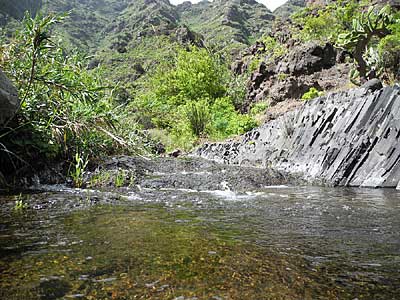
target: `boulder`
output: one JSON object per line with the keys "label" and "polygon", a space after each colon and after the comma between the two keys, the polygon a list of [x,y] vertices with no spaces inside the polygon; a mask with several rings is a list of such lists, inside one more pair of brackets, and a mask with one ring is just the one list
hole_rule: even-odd
{"label": "boulder", "polygon": [[379,90],[383,88],[382,82],[379,79],[375,78],[364,83],[364,84],[360,87],[372,92]]}
{"label": "boulder", "polygon": [[17,90],[10,80],[6,76],[0,68],[0,127],[14,116],[20,105],[20,103]]}

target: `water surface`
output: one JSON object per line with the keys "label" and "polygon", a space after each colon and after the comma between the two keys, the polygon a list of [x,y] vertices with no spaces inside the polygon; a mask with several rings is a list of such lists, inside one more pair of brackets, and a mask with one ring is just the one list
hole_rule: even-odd
{"label": "water surface", "polygon": [[198,190],[169,188],[132,190],[123,188],[116,192],[84,191],[67,189],[21,196],[30,206],[26,209],[14,210],[16,197],[1,197],[0,254],[0,299],[268,299],[400,299],[400,192],[391,190],[349,189],[273,186],[235,193],[229,190]]}

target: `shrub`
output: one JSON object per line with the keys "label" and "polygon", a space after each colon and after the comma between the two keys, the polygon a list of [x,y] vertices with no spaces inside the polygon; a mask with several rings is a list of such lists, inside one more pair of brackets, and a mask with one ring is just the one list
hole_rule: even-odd
{"label": "shrub", "polygon": [[268,103],[266,102],[258,102],[254,104],[251,109],[250,112],[251,115],[257,115],[263,113],[267,110],[268,106]]}
{"label": "shrub", "polygon": [[[244,77],[233,77],[229,72],[227,65],[217,56],[205,50],[193,47],[188,50],[184,49],[179,50],[174,63],[161,65],[151,78],[145,91],[137,97],[130,107],[140,115],[147,115],[152,122],[146,126],[162,129],[169,134],[170,138],[163,137],[168,143],[168,150],[179,146],[187,149],[194,144],[199,137],[224,138],[234,134],[239,134],[255,126],[255,122],[252,118],[239,113],[245,94]],[[234,89],[229,89],[230,85]]]}
{"label": "shrub", "polygon": [[320,97],[324,95],[324,92],[320,91],[313,87],[311,87],[308,92],[304,93],[301,99],[306,101],[309,100],[319,97]]}
{"label": "shrub", "polygon": [[206,129],[208,125],[210,120],[209,106],[207,100],[201,100],[196,102],[192,101],[188,102],[184,107],[184,111],[191,131],[195,136],[199,137],[206,133]]}
{"label": "shrub", "polygon": [[[102,79],[101,70],[97,69],[90,71],[86,69],[86,58],[75,52],[69,52],[65,50],[56,42],[51,30],[53,25],[63,21],[64,17],[55,15],[43,16],[39,14],[34,19],[27,15],[12,40],[4,46],[0,61],[3,69],[14,82],[18,89],[21,100],[21,107],[14,120],[10,120],[0,136],[3,147],[15,154],[19,161],[33,161],[37,157],[73,159],[76,152],[93,157],[112,152],[119,148],[126,149],[132,145],[119,137],[115,126],[120,118],[119,111],[114,107],[112,99],[112,91]],[[7,164],[8,156],[0,154],[0,159],[3,166]]]}

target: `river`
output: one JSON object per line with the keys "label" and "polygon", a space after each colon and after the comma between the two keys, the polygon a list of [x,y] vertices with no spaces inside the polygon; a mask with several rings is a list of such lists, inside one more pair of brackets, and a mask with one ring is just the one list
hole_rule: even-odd
{"label": "river", "polygon": [[[360,189],[251,184],[235,190],[234,181],[228,181],[207,189],[155,184],[111,189],[73,189],[62,186],[44,186],[39,191],[9,196],[1,196],[0,253],[0,299],[179,299],[400,299],[400,192],[390,189]],[[219,175],[209,170],[192,172],[180,172],[188,181],[203,176],[208,178]],[[153,184],[172,174],[164,173],[151,174]],[[21,199],[28,207],[18,209],[14,203]]]}

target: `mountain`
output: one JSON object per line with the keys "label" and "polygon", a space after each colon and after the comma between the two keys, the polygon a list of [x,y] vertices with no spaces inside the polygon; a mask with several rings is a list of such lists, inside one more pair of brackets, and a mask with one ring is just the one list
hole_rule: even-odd
{"label": "mountain", "polygon": [[251,43],[263,34],[268,32],[275,17],[265,6],[253,0],[217,0],[210,2],[204,0],[200,3],[194,4],[187,2],[177,6],[172,5],[168,0],[60,0],[45,1],[43,5],[41,0],[2,0],[0,6],[0,12],[3,16],[3,24],[7,16],[21,19],[25,10],[29,10],[34,14],[40,8],[47,12],[70,13],[69,20],[63,26],[62,34],[65,40],[81,48],[94,50],[108,41],[112,43],[119,43],[117,39],[129,39],[152,35],[168,35],[171,31],[181,26],[187,26],[191,30],[199,33],[210,43],[222,48],[227,47],[240,48]]}
{"label": "mountain", "polygon": [[0,26],[4,26],[11,18],[18,19],[23,18],[25,11],[30,11],[33,16],[42,5],[42,0],[0,0]]}
{"label": "mountain", "polygon": [[305,0],[290,0],[286,2],[286,3],[279,7],[274,11],[274,15],[283,19],[287,18],[295,12],[305,7],[309,1]]}
{"label": "mountain", "polygon": [[178,14],[179,12],[181,22],[187,24],[190,28],[204,36],[208,42],[224,47],[232,48],[250,44],[256,39],[269,31],[272,23],[275,18],[269,9],[254,0],[215,0],[211,2],[204,0],[196,4],[185,2],[177,6]]}
{"label": "mountain", "polygon": [[33,15],[40,9],[45,12],[69,13],[68,19],[56,29],[66,45],[78,48],[83,52],[90,53],[96,57],[90,65],[94,66],[100,64],[104,66],[112,80],[127,83],[131,83],[160,61],[173,56],[175,45],[190,43],[198,45],[204,44],[215,49],[224,49],[234,55],[251,44],[258,38],[270,31],[275,17],[265,6],[253,0],[215,0],[211,2],[204,0],[196,4],[185,2],[177,6],[172,5],[168,0],[53,0],[49,1],[33,0],[1,0],[0,10],[4,23],[9,18],[22,19],[24,10],[29,10]]}

